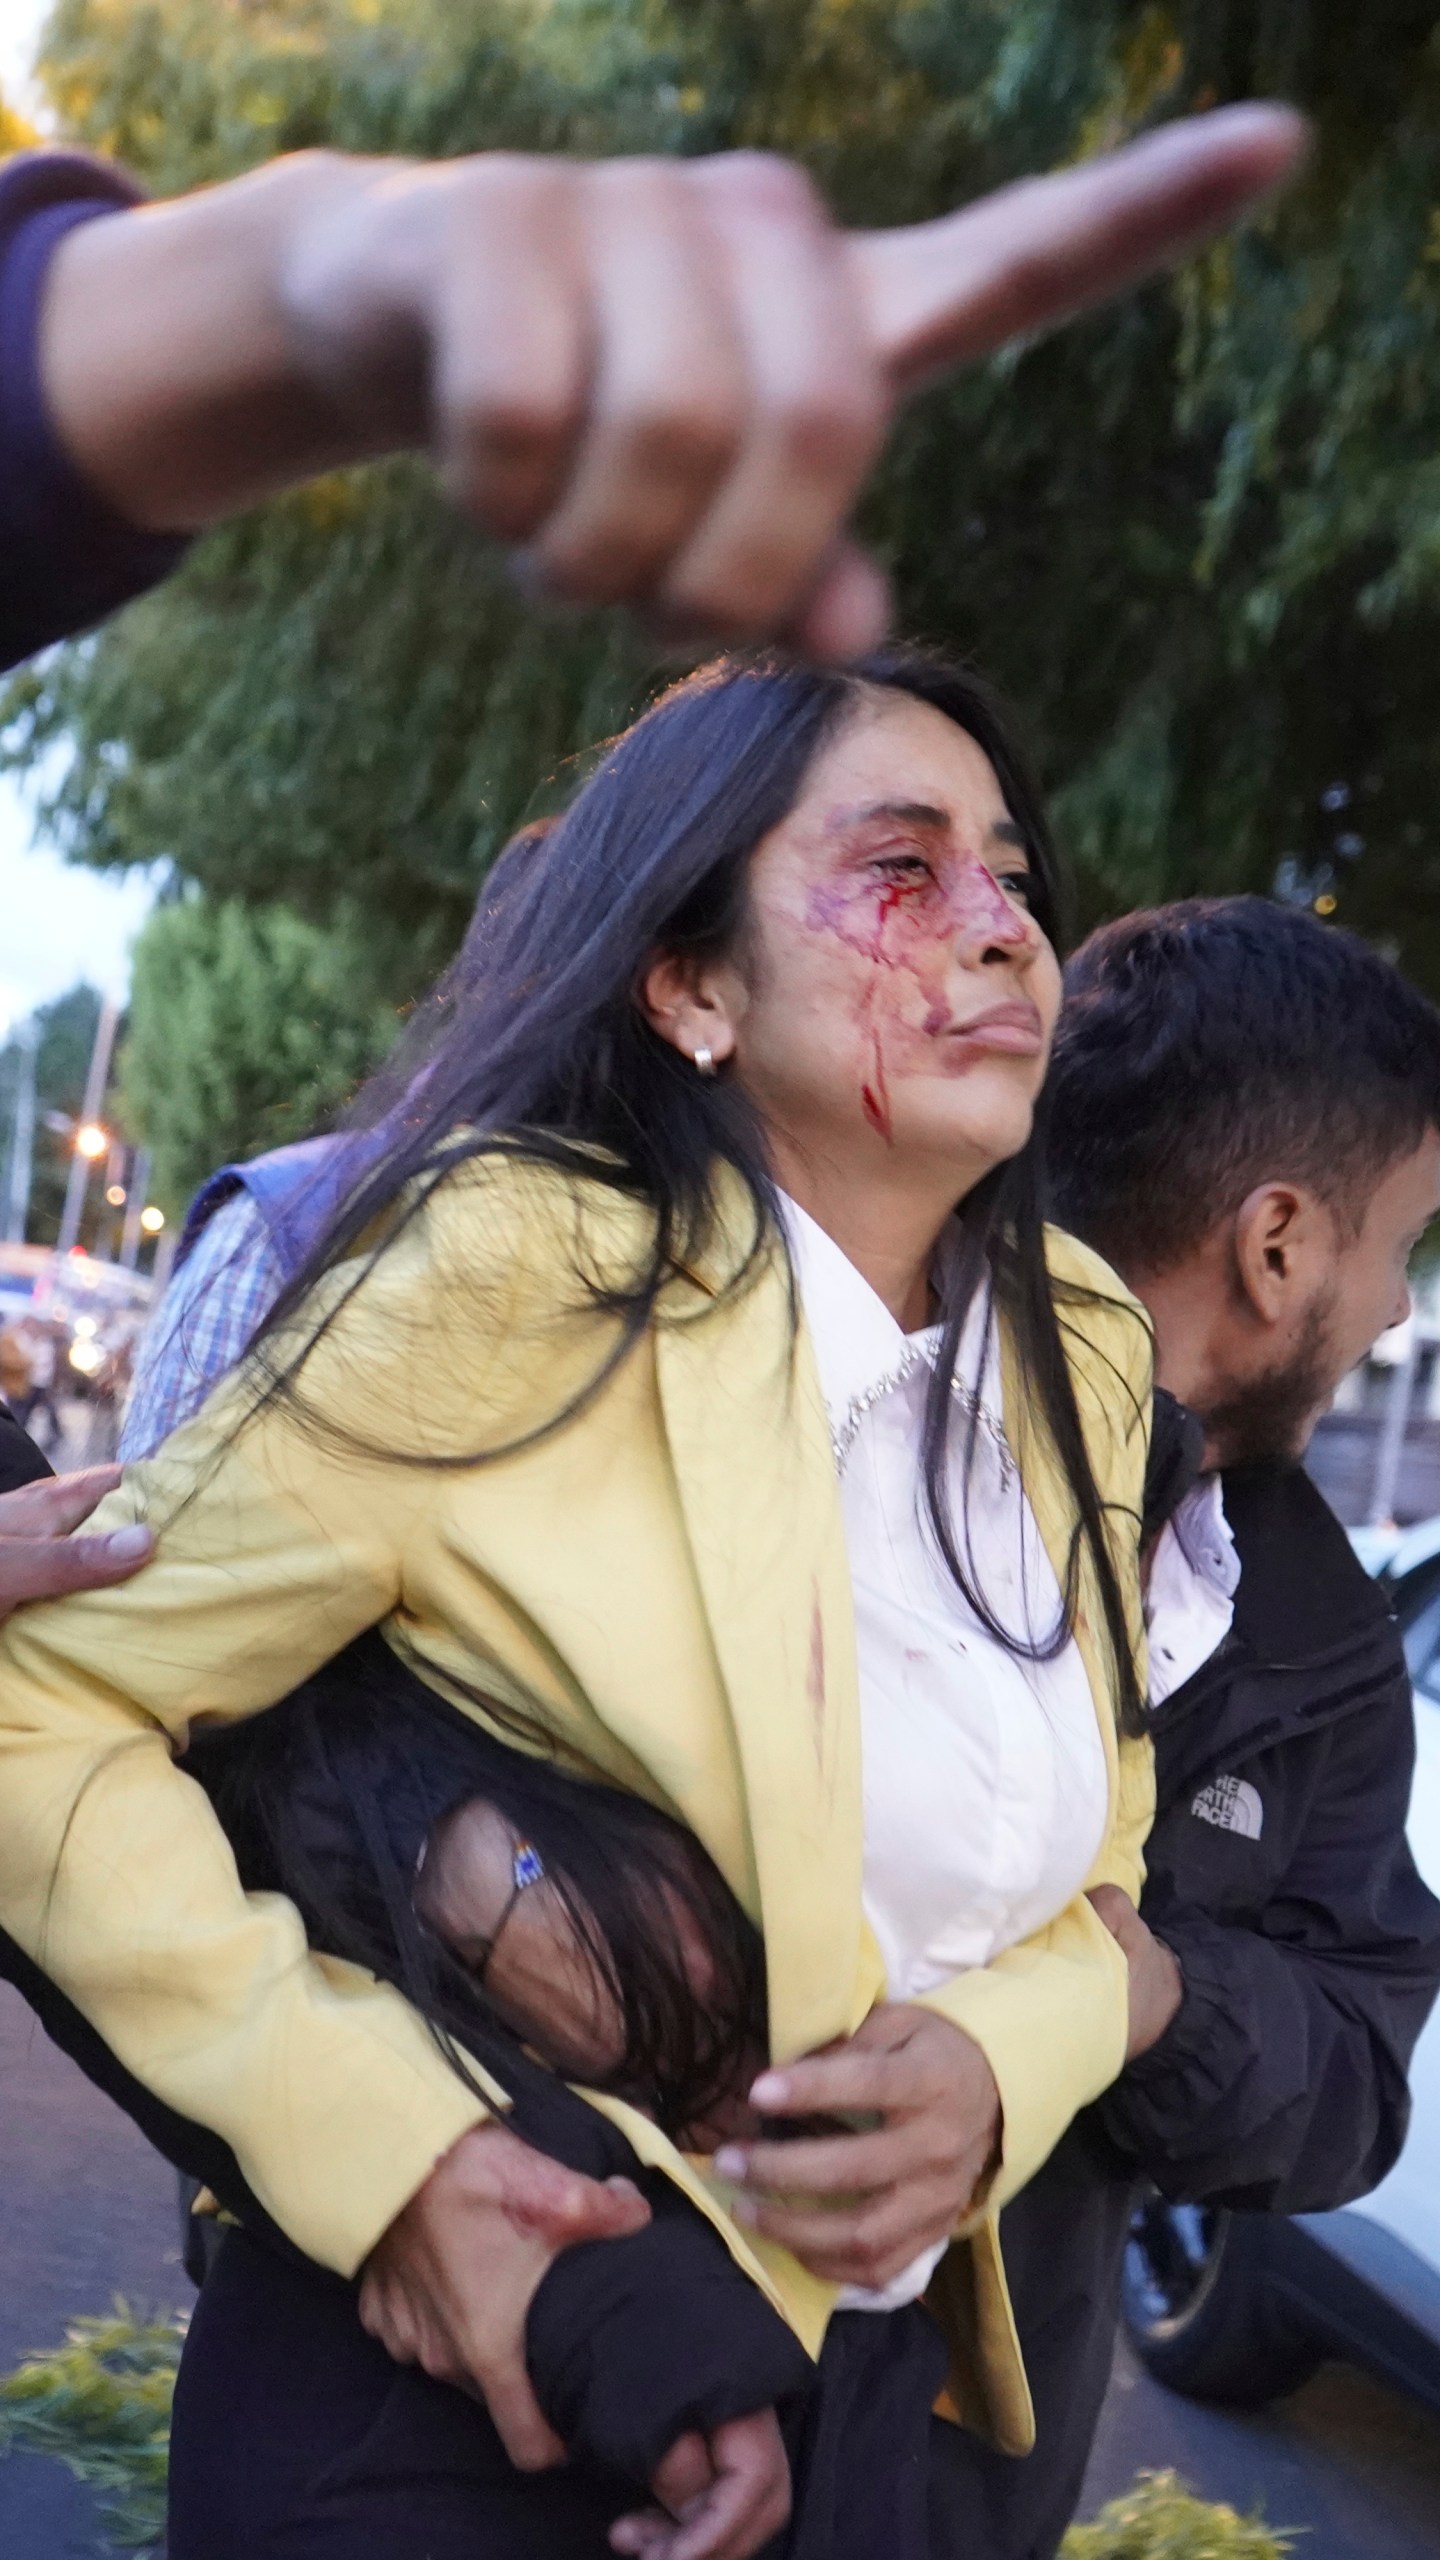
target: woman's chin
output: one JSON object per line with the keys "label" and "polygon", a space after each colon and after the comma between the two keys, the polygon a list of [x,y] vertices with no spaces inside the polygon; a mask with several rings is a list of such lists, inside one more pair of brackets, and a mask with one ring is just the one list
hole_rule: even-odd
{"label": "woman's chin", "polygon": [[1033,1097],[1012,1093],[997,1098],[998,1108],[980,1113],[955,1111],[955,1086],[929,1079],[930,1090],[893,1098],[887,1151],[898,1168],[910,1159],[918,1169],[943,1167],[955,1198],[963,1198],[988,1172],[1018,1155],[1028,1142],[1033,1124]]}

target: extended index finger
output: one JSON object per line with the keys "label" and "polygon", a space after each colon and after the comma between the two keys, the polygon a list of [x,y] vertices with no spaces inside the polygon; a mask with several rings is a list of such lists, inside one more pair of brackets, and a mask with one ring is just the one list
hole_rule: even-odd
{"label": "extended index finger", "polygon": [[1260,203],[1299,164],[1309,129],[1296,111],[1278,105],[1245,105],[1178,121],[1126,147],[1048,177],[1023,181],[935,222],[894,231],[853,235],[850,246],[876,347],[893,388],[906,392],[938,372],[1070,318],[1186,255]]}
{"label": "extended index finger", "polygon": [[759,2142],[742,2147],[729,2145],[717,2157],[715,2165],[720,2174],[744,2184],[752,2193],[768,2195],[858,2198],[887,2189],[904,2170],[916,2144],[913,2126],[907,2134],[890,2129],[865,2134],[843,2134],[800,2141]]}
{"label": "extended index finger", "polygon": [[853,2042],[838,2051],[807,2056],[765,2071],[751,2088],[751,2102],[762,2116],[826,2115],[846,2111],[883,2112],[923,2103],[934,2089],[933,2059],[902,2044],[894,2047],[865,2047]]}

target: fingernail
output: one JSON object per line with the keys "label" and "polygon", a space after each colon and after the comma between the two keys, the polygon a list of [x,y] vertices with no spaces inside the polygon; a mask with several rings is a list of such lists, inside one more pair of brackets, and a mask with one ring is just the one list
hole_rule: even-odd
{"label": "fingernail", "polygon": [[714,2156],[713,2166],[717,2175],[730,2180],[743,2180],[747,2167],[747,2155],[741,2147],[727,2146],[718,2150]]}
{"label": "fingernail", "polygon": [[788,2083],[783,2074],[768,2070],[759,2076],[751,2087],[750,2096],[751,2103],[759,2108],[783,2106],[788,2096]]}
{"label": "fingernail", "polygon": [[102,1543],[107,1557],[116,1561],[129,1561],[147,1554],[153,1545],[153,1533],[146,1525],[137,1523],[105,1534]]}

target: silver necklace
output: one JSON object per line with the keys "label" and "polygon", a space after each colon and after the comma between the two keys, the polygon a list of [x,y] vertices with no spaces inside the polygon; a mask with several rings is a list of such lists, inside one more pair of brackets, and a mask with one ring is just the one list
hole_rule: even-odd
{"label": "silver necklace", "polygon": [[[851,1452],[866,1415],[887,1395],[907,1380],[918,1365],[926,1361],[927,1353],[909,1344],[898,1363],[851,1401],[841,1422],[832,1432],[832,1447],[837,1474],[843,1476]],[[951,1379],[951,1398],[967,1415],[973,1427],[985,1434],[995,1453],[1001,1472],[1002,1487],[1008,1491],[1015,1474],[1015,1461],[1002,1427],[976,1389],[957,1377]]]}

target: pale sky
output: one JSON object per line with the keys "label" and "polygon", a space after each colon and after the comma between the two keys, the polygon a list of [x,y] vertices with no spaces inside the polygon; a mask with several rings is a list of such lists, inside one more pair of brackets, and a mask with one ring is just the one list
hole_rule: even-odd
{"label": "pale sky", "polygon": [[[129,976],[128,947],[151,902],[152,887],[142,876],[121,881],[66,865],[50,852],[33,848],[30,814],[21,792],[9,778],[0,774],[0,1036],[34,1007],[84,978],[104,990],[125,991]],[[0,90],[15,104],[33,115],[35,103],[25,78],[49,0],[0,0]]]}
{"label": "pale sky", "polygon": [[123,995],[129,984],[129,946],[153,900],[153,885],[144,874],[117,878],[65,864],[51,852],[34,848],[30,813],[19,790],[8,777],[0,776],[0,1037],[37,1005],[85,978],[102,990]]}

